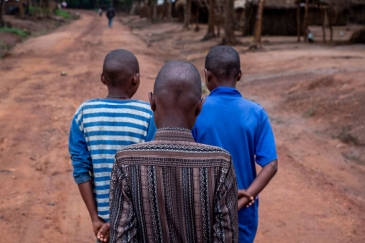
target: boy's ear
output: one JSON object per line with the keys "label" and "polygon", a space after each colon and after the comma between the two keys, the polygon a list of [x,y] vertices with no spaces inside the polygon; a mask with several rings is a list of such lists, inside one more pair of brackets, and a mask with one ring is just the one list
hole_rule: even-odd
{"label": "boy's ear", "polygon": [[200,113],[202,109],[203,103],[204,105],[205,97],[203,97],[200,99],[195,112],[195,116],[197,117]]}
{"label": "boy's ear", "polygon": [[132,85],[134,86],[139,85],[140,79],[140,74],[139,73],[135,73],[132,78]]}
{"label": "boy's ear", "polygon": [[205,76],[205,80],[206,84],[208,82],[210,82],[212,74],[206,69],[204,69]]}
{"label": "boy's ear", "polygon": [[156,108],[155,98],[152,92],[149,92],[148,95],[149,100],[151,109],[153,112],[157,109]]}
{"label": "boy's ear", "polygon": [[101,75],[101,82],[105,85],[107,85],[106,82],[103,72]]}
{"label": "boy's ear", "polygon": [[242,76],[242,72],[240,69],[239,72],[236,77],[236,82],[239,82],[241,80]]}

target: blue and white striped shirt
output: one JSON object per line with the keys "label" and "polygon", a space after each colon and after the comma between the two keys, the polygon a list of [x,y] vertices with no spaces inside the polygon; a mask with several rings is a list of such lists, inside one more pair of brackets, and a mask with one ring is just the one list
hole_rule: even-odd
{"label": "blue and white striped shirt", "polygon": [[154,136],[156,129],[153,118],[153,114],[148,103],[137,100],[123,100],[93,99],[83,103],[76,112],[72,121],[69,137],[69,152],[71,156],[73,171],[73,176],[77,185],[90,180],[93,182],[94,190],[94,195],[97,203],[98,215],[105,220],[109,221],[109,198],[110,176],[114,162],[116,152],[125,146],[138,143],[152,140]]}

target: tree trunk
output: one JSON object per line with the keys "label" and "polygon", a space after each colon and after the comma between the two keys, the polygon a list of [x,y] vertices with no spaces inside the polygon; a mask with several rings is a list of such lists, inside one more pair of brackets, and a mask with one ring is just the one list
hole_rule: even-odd
{"label": "tree trunk", "polygon": [[167,20],[170,21],[172,20],[172,0],[167,0]]}
{"label": "tree trunk", "polygon": [[162,7],[162,11],[160,13],[160,19],[163,20],[166,18],[167,14],[167,6],[168,8],[167,4],[167,0],[164,0]]}
{"label": "tree trunk", "polygon": [[152,6],[152,20],[151,18],[152,22],[156,21],[157,15],[157,1],[153,1]]}
{"label": "tree trunk", "polygon": [[190,30],[188,29],[190,29],[189,24],[190,26],[191,14],[191,0],[186,0],[186,2],[184,12],[184,29]]}
{"label": "tree trunk", "polygon": [[37,15],[37,1],[35,0],[30,0],[32,1],[32,5],[34,8],[34,10],[32,14],[33,14],[32,17],[34,19],[36,19]]}
{"label": "tree trunk", "polygon": [[308,23],[308,8],[309,0],[306,0],[305,9],[304,17],[303,26],[303,31],[302,29],[303,33],[302,31],[303,35],[304,41],[305,42],[309,41],[307,40],[307,36],[305,35],[307,35]]}
{"label": "tree trunk", "polygon": [[257,12],[256,19],[255,32],[254,43],[253,47],[257,49],[263,48],[262,47],[261,40],[262,28],[262,24],[263,12],[265,4],[265,0],[260,0]]}
{"label": "tree trunk", "polygon": [[236,38],[234,34],[234,22],[235,24],[234,18],[234,14],[233,16],[234,10],[234,0],[226,0],[225,9],[225,26],[224,24],[225,35],[223,39],[222,38],[222,43],[226,45],[235,45],[239,43]]}
{"label": "tree trunk", "polygon": [[208,40],[215,37],[214,29],[215,25],[215,0],[209,0],[209,7],[208,24],[208,28],[207,33],[203,38],[202,40]]}
{"label": "tree trunk", "polygon": [[300,29],[301,31],[300,15],[300,3],[298,3],[297,6],[297,42],[300,42],[301,40],[301,33]]}
{"label": "tree trunk", "polygon": [[44,5],[43,0],[39,0],[39,17],[41,17],[42,19],[43,15],[44,7],[43,5],[43,3]]}
{"label": "tree trunk", "polygon": [[3,27],[5,24],[3,16],[4,16],[4,12],[5,0],[0,0],[0,27]]}
{"label": "tree trunk", "polygon": [[195,14],[195,23],[194,32],[199,32],[200,29],[199,24],[199,19],[200,13],[199,8],[197,8]]}
{"label": "tree trunk", "polygon": [[23,1],[21,0],[19,0],[18,5],[19,3],[19,14],[21,19],[24,19],[24,12]]}
{"label": "tree trunk", "polygon": [[252,5],[246,2],[245,13],[245,26],[243,30],[243,36],[250,35],[251,35],[251,31],[252,23],[251,21],[253,13],[253,9]]}
{"label": "tree trunk", "polygon": [[326,19],[326,12],[325,8],[323,8],[322,13],[323,17],[322,21],[322,25],[323,39],[323,43],[326,43],[326,35],[325,31]]}
{"label": "tree trunk", "polygon": [[329,14],[332,15],[332,13],[327,11],[326,10],[327,14],[327,20],[328,24],[327,22],[330,32],[330,41],[332,44],[333,40],[333,30],[331,20],[331,16],[329,16]]}

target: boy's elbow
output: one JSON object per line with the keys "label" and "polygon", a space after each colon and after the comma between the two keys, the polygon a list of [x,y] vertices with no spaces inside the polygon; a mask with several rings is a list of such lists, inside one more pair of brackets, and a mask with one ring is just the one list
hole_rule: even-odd
{"label": "boy's elbow", "polygon": [[270,175],[271,173],[273,177],[274,176],[278,170],[278,160],[273,160],[275,161],[272,161],[265,166],[266,169],[267,167],[267,171],[270,171]]}
{"label": "boy's elbow", "polygon": [[274,175],[277,173],[278,169],[278,162],[279,161],[275,160],[269,163],[271,171],[272,171]]}

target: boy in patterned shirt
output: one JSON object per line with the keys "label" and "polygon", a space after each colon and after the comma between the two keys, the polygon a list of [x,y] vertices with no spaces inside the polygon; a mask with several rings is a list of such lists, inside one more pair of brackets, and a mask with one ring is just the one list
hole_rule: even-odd
{"label": "boy in patterned shirt", "polygon": [[111,218],[110,223],[110,243],[139,242],[185,242],[189,243],[202,242],[238,242],[237,209],[237,188],[234,170],[230,154],[221,148],[195,143],[191,131],[202,106],[202,90],[199,72],[193,64],[177,61],[171,61],[163,66],[156,79],[154,87],[154,93],[149,95],[151,105],[158,130],[153,141],[125,147],[117,153],[111,180],[110,203]]}

